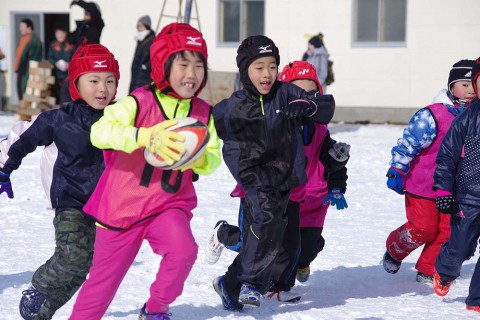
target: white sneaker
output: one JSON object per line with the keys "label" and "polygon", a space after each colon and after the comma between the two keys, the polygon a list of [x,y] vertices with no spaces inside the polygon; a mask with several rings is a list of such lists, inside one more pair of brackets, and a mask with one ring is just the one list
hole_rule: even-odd
{"label": "white sneaker", "polygon": [[297,302],[301,299],[301,295],[293,291],[275,291],[273,292],[268,292],[266,295],[267,298],[272,299],[277,299],[278,301],[285,302],[295,303]]}
{"label": "white sneaker", "polygon": [[221,220],[216,223],[211,236],[208,241],[205,251],[205,261],[209,264],[214,264],[218,261],[223,250],[224,246],[221,242],[220,244],[217,234],[218,230],[222,224],[227,223],[226,221],[222,220]]}
{"label": "white sneaker", "polygon": [[240,290],[239,297],[239,303],[243,305],[249,305],[255,307],[259,307],[260,305],[260,298],[261,294],[255,286],[249,284],[243,283]]}

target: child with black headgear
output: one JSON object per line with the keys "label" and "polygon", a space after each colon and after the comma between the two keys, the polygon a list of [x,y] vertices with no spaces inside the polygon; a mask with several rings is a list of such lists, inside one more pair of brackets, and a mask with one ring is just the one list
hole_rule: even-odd
{"label": "child with black headgear", "polygon": [[235,180],[245,191],[245,203],[242,220],[243,224],[242,245],[238,255],[228,269],[225,275],[214,279],[213,284],[216,291],[221,297],[224,308],[231,310],[240,310],[244,304],[260,306],[260,295],[268,292],[272,269],[282,245],[285,227],[287,223],[285,212],[291,190],[295,187],[306,183],[305,162],[301,132],[301,121],[328,123],[332,118],[335,104],[332,95],[310,95],[302,89],[292,84],[276,81],[280,59],[279,52],[273,41],[266,36],[251,36],[244,40],[237,50],[237,64],[243,89],[233,93],[231,97],[222,101],[212,109],[218,134],[224,143],[223,150],[224,160]]}
{"label": "child with black headgear", "polygon": [[[289,202],[285,213],[288,220],[284,233],[284,240],[271,275],[271,284],[266,297],[283,302],[298,302],[301,297],[299,293],[291,290],[295,283],[295,277],[301,282],[306,282],[310,272],[309,265],[323,248],[325,241],[322,235],[323,227],[327,209],[331,205],[340,210],[348,207],[344,194],[346,190],[347,170],[345,165],[348,160],[350,145],[332,139],[326,125],[318,123],[305,123],[302,131],[308,181],[306,185],[295,187],[290,194]],[[210,264],[215,264],[219,259],[224,247],[238,252],[242,246],[241,235],[244,231],[242,223],[242,212],[245,206],[245,193],[238,184],[231,193],[231,197],[240,197],[239,226],[232,225],[223,220],[218,221],[205,248],[205,261]],[[306,61],[295,61],[286,65],[279,77],[280,81],[293,83],[308,92],[315,94],[322,94],[322,89],[318,80],[315,67]]]}
{"label": "child with black headgear", "polygon": [[[440,296],[445,296],[454,280],[459,277],[463,263],[474,255],[480,238],[480,212],[479,208],[480,198],[480,187],[478,176],[480,170],[479,137],[480,102],[478,100],[473,103],[453,121],[440,146],[436,159],[437,167],[434,172],[433,181],[433,187],[437,192],[436,206],[439,211],[449,218],[451,231],[450,239],[442,245],[435,263],[435,270],[433,287],[436,294]],[[480,265],[478,260],[470,282],[469,292],[465,301],[467,310],[480,312]],[[480,58],[478,58],[473,65],[471,72],[472,83],[476,97],[480,97],[478,89],[480,82]]]}
{"label": "child with black headgear", "polygon": [[449,218],[439,212],[435,204],[435,199],[438,194],[432,189],[435,166],[435,159],[441,143],[452,122],[471,103],[475,96],[471,83],[473,60],[460,60],[453,65],[449,74],[447,89],[441,91],[432,104],[416,112],[403,132],[403,137],[399,139],[391,151],[392,156],[387,174],[387,187],[402,195],[405,194],[405,206],[407,222],[391,232],[386,241],[386,249],[383,259],[383,266],[387,273],[395,274],[400,268],[402,261],[413,251],[422,246],[424,247],[415,267],[417,270],[416,281],[424,283],[432,283],[435,269],[435,261],[441,246],[450,237]]}

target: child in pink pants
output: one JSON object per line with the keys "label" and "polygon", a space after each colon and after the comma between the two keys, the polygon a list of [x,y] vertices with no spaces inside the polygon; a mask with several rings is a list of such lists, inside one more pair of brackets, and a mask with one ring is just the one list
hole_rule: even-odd
{"label": "child in pink pants", "polygon": [[190,229],[189,221],[182,210],[172,209],[163,212],[155,218],[143,221],[127,231],[119,232],[104,228],[97,227],[93,264],[88,280],[82,288],[74,308],[71,319],[100,319],[113,299],[119,286],[134,260],[145,238],[155,253],[169,258],[162,260],[159,271],[150,288],[150,297],[146,304],[148,310],[156,310],[167,313],[168,307],[182,292],[184,283],[196,259],[197,251],[197,246]]}
{"label": "child in pink pants", "polygon": [[[144,240],[148,241],[153,251],[162,257],[157,276],[150,288],[150,297],[140,311],[139,319],[148,320],[170,319],[169,306],[182,292],[185,281],[196,259],[198,248],[190,228],[191,213],[197,203],[196,193],[193,184],[197,174],[210,174],[221,164],[220,144],[211,115],[211,107],[197,96],[205,85],[207,77],[207,47],[201,33],[187,24],[173,23],[164,28],[155,38],[150,50],[153,84],[136,89],[128,96],[107,107],[102,118],[92,126],[92,144],[101,149],[113,149],[113,151],[104,151],[106,167],[93,194],[83,210],[97,220],[97,235],[95,240],[94,255],[89,277],[80,291],[70,319],[81,320],[96,320],[102,318],[129,268],[133,262]],[[165,129],[177,123],[175,118],[193,117],[207,125],[210,137],[206,150],[200,158],[177,170],[166,170],[154,167],[145,161],[144,148],[161,156],[170,166],[183,154],[185,148],[182,143],[183,135]]]}

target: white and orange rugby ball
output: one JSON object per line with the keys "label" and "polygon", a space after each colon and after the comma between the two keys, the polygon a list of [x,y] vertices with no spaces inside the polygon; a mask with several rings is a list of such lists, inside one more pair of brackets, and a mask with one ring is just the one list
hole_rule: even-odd
{"label": "white and orange rugby ball", "polygon": [[146,149],[144,151],[144,156],[146,160],[150,165],[166,170],[174,170],[191,163],[200,157],[205,150],[210,137],[208,127],[200,121],[191,117],[187,117],[183,118],[175,118],[178,122],[176,125],[166,128],[166,130],[176,132],[185,136],[185,140],[183,143],[185,147],[185,152],[182,157],[171,165],[169,165],[158,155]]}

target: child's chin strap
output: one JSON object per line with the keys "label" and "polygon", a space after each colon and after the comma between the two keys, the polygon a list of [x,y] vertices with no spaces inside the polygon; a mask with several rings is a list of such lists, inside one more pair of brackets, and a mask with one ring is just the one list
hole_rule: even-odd
{"label": "child's chin strap", "polygon": [[467,103],[467,100],[463,99],[461,99],[455,96],[449,91],[447,91],[447,95],[453,103],[454,105],[451,107],[454,108],[462,107],[462,108],[461,112]]}

